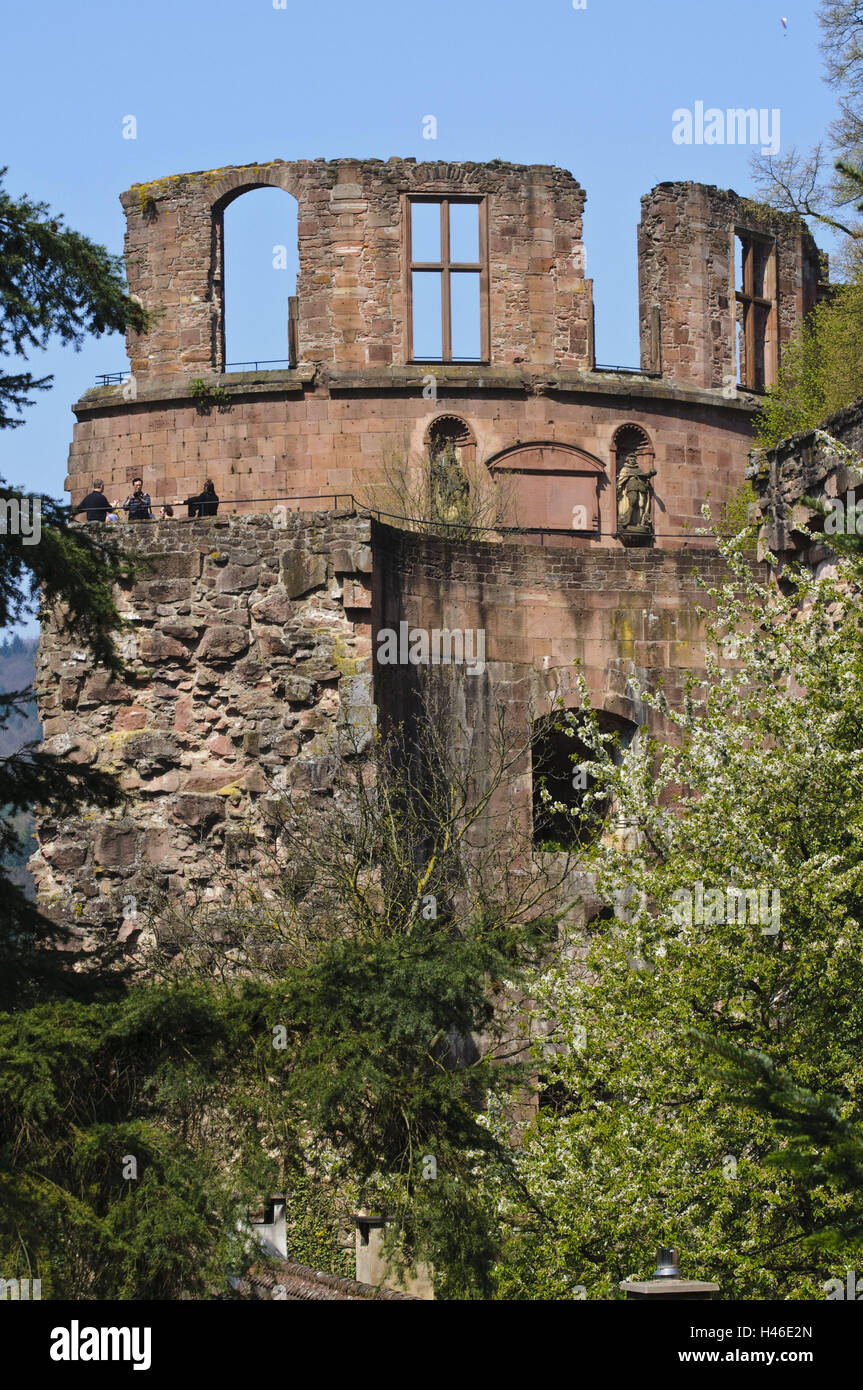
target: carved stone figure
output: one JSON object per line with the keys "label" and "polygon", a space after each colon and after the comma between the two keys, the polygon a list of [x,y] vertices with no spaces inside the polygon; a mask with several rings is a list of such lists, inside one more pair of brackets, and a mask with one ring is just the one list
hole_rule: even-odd
{"label": "carved stone figure", "polygon": [[469,492],[469,485],[461,467],[456,446],[452,441],[447,441],[442,447],[433,452],[431,460],[431,480],[432,502],[436,519],[451,522],[462,520],[465,516]]}
{"label": "carved stone figure", "polygon": [[629,453],[625,458],[617,473],[617,497],[618,529],[627,531],[648,532],[650,528],[650,479],[656,475],[656,469],[645,471],[639,467],[638,458],[635,453]]}

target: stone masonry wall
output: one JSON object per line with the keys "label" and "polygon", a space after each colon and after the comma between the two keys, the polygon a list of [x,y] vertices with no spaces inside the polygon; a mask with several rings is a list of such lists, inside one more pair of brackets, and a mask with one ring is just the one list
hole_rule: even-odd
{"label": "stone masonry wall", "polygon": [[775,237],[777,254],[777,287],[780,354],[801,318],[813,308],[818,294],[819,264],[817,247],[803,222],[793,216],[773,212],[730,191],[692,183],[661,183],[642,199],[642,215],[638,233],[640,322],[642,368],[651,369],[651,311],[659,307],[662,375],[703,388],[735,388],[738,379],[735,352],[735,233],[742,230]]}
{"label": "stone masonry wall", "polygon": [[[260,834],[262,801],[286,788],[324,788],[346,722],[366,738],[376,717],[371,701],[369,520],[353,512],[287,516],[277,529],[272,517],[248,516],[127,525],[126,543],[147,566],[119,603],[131,626],[121,642],[132,672],[127,682],[112,682],[48,624],[40,643],[37,694],[48,749],[117,773],[128,803],[117,810],[92,812],[65,824],[43,818],[38,826],[39,850],[31,862],[42,906],[55,917],[78,924],[85,939],[95,930],[134,939],[153,891],[168,890],[177,901],[197,884],[211,897],[220,892],[220,876],[251,822]],[[251,868],[263,848],[251,851]]]}
{"label": "stone masonry wall", "polygon": [[[727,402],[719,395],[639,380],[558,381],[541,394],[502,380],[476,390],[444,380],[436,400],[424,399],[419,376],[412,389],[393,389],[393,383],[368,381],[366,388],[300,387],[276,372],[268,380],[231,387],[231,408],[200,415],[186,395],[148,397],[142,389],[134,405],[121,401],[119,392],[97,392],[80,402],[67,483],[76,504],[100,476],[110,498],[125,498],[132,476],[139,472],[155,502],[197,493],[206,477],[213,478],[224,509],[266,510],[263,503],[245,503],[240,499],[350,493],[369,504],[387,454],[423,458],[427,432],[436,416],[458,414],[475,437],[477,462],[487,464],[512,445],[534,441],[574,445],[590,454],[606,473],[600,496],[601,529],[593,544],[617,548],[614,492],[615,434],[622,425],[635,424],[647,434],[655,453],[655,525],[658,547],[681,545],[684,531],[703,524],[700,508],[708,492],[717,507],[742,484],[751,442],[752,397]],[[560,478],[560,495],[565,500],[567,478]]]}
{"label": "stone masonry wall", "polygon": [[772,451],[753,451],[748,472],[758,499],[760,511],[759,542],[762,550],[776,556],[778,575],[789,563],[804,563],[815,569],[835,561],[835,554],[829,547],[829,534],[821,536],[825,520],[802,501],[805,496],[828,505],[836,498],[843,504],[842,520],[847,524],[851,510],[863,501],[863,399],[859,399],[827,419],[822,427],[789,437]]}
{"label": "stone masonry wall", "polygon": [[[419,629],[482,629],[485,635],[486,674],[465,677],[464,685],[476,698],[478,712],[500,701],[523,710],[555,686],[561,674],[580,660],[596,707],[639,724],[646,715],[632,694],[631,676],[655,689],[661,679],[672,702],[681,696],[687,673],[704,669],[703,625],[695,605],[710,606],[700,582],[715,586],[729,579],[729,571],[716,549],[667,552],[644,550],[605,552],[447,541],[373,524],[373,607],[379,624],[396,630],[401,620]],[[403,690],[391,673],[399,668],[376,666],[375,700],[382,712],[404,714]]]}
{"label": "stone masonry wall", "polygon": [[[126,682],[111,682],[49,624],[40,645],[37,693],[48,748],[117,773],[128,803],[110,812],[92,811],[65,825],[43,817],[38,825],[40,850],[31,862],[43,909],[66,921],[77,922],[86,941],[100,931],[133,942],[152,894],[166,891],[179,903],[196,890],[217,899],[236,848],[251,831],[255,843],[245,860],[250,871],[267,855],[266,803],[286,792],[327,791],[336,758],[370,735],[376,719],[411,720],[412,694],[426,677],[423,667],[380,663],[378,643],[382,626],[483,630],[486,668],[453,683],[462,726],[481,753],[502,701],[516,721],[548,711],[547,694],[559,686],[572,704],[571,662],[581,659],[596,708],[639,725],[646,716],[631,687],[632,676],[653,687],[662,679],[672,700],[679,696],[686,673],[703,667],[703,629],[694,605],[705,597],[696,580],[719,583],[727,574],[715,550],[594,552],[444,539],[400,531],[348,511],[273,518],[251,515],[127,525],[127,541],[147,567],[120,599],[130,627],[122,639],[131,674]],[[530,815],[530,768],[515,777],[510,795]]]}
{"label": "stone masonry wall", "polygon": [[[137,473],[157,503],[191,495],[211,476],[225,509],[261,511],[264,499],[355,497],[363,505],[389,506],[378,485],[391,455],[427,457],[429,427],[436,415],[459,415],[478,463],[492,470],[499,454],[520,444],[574,446],[605,471],[596,533],[569,542],[616,548],[615,433],[634,424],[647,435],[656,465],[654,523],[658,546],[676,546],[701,519],[700,507],[708,491],[718,506],[742,484],[757,394],[735,388],[734,231],[748,229],[776,237],[779,346],[814,302],[818,291],[818,249],[801,224],[725,191],[693,184],[660,184],[644,199],[638,239],[642,361],[648,375],[621,375],[594,368],[592,288],[585,275],[582,223],[585,193],[567,171],[544,165],[393,160],[281,161],[172,176],[136,186],[121,196],[127,219],[126,258],[130,290],[157,314],[148,334],[128,337],[132,381],[91,389],[80,399],[66,485],[76,504],[100,476],[110,497],[124,497]],[[407,339],[406,200],[412,195],[483,196],[487,208],[489,359],[488,363],[411,363]],[[293,368],[224,373],[223,212],[245,190],[269,185],[296,197],[299,209],[298,360]],[[223,405],[207,407],[193,399],[191,383],[201,375],[223,392]],[[555,467],[564,482],[545,510],[574,515],[562,455]],[[524,505],[535,525],[541,479]]]}
{"label": "stone masonry wall", "polygon": [[[662,685],[673,705],[680,707],[687,676],[705,669],[704,626],[695,606],[712,606],[699,582],[715,587],[732,577],[716,550],[599,552],[446,541],[372,525],[375,652],[381,627],[397,632],[402,621],[412,629],[474,631],[471,653],[477,652],[479,631],[484,635],[485,669],[382,665],[375,660],[375,701],[383,723],[411,725],[417,697],[431,670],[446,674],[452,736],[470,751],[476,769],[495,765],[498,713],[502,706],[514,749],[523,748],[529,723],[549,714],[557,697],[570,709],[581,705],[573,677],[573,661],[581,662],[594,708],[635,730],[646,723],[660,745],[676,739],[677,731],[637,699],[633,679],[652,691]],[[523,833],[530,834],[533,790],[532,758],[527,754],[516,762],[507,783],[493,798],[493,816],[513,817]],[[601,908],[589,877],[576,871],[568,883],[579,903],[575,917]]]}
{"label": "stone masonry wall", "polygon": [[127,218],[126,257],[130,291],[161,315],[149,334],[128,337],[131,370],[138,379],[185,370],[224,369],[222,216],[226,205],[248,189],[267,186],[281,187],[297,198],[299,249],[299,364],[329,364],[345,369],[407,362],[402,198],[407,193],[474,193],[488,195],[491,358],[497,366],[517,363],[587,367],[592,356],[592,285],[585,277],[581,220],[586,194],[567,171],[543,165],[421,163],[394,157],[389,160],[281,161],[178,175],[135,186],[120,198]]}

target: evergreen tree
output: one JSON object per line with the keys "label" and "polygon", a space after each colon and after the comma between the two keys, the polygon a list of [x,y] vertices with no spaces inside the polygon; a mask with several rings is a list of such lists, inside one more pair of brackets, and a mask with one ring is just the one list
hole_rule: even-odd
{"label": "evergreen tree", "polygon": [[[24,422],[16,412],[33,403],[33,393],[50,387],[50,376],[37,377],[18,363],[34,349],[44,349],[53,337],[78,348],[86,335],[143,328],[148,316],[127,294],[118,259],[80,233],[67,229],[60,215],[26,197],[13,199],[3,185],[4,169],[0,173],[0,359],[14,359],[0,367],[0,428],[13,429]],[[108,536],[95,539],[83,529],[70,526],[67,506],[0,481],[0,511],[8,523],[0,531],[0,631],[23,618],[36,600],[59,616],[61,626],[91,651],[94,662],[116,674],[122,667],[112,639],[122,624],[113,600],[113,584],[130,578],[131,566]],[[39,802],[57,816],[70,816],[83,801],[102,806],[114,803],[118,794],[113,780],[84,765],[72,763],[30,744],[0,762],[0,863],[20,852],[19,813]],[[13,998],[30,977],[34,961],[25,966],[20,957],[21,934],[45,929],[17,886],[6,885],[5,924],[0,933],[0,957],[4,957],[4,986]],[[24,711],[33,692],[24,689],[0,694],[0,731]],[[31,518],[35,507],[40,511],[41,533],[37,543],[9,522],[22,507]],[[19,635],[8,645],[11,653],[24,649]]]}
{"label": "evergreen tree", "polygon": [[[566,854],[545,869],[533,862],[529,830],[505,790],[513,769],[524,765],[530,735],[513,730],[502,708],[480,751],[464,749],[458,721],[459,693],[441,675],[439,687],[430,685],[407,725],[365,740],[362,729],[346,732],[330,795],[273,796],[274,841],[250,884],[238,881],[224,904],[203,903],[200,912],[170,901],[160,904],[158,932],[167,945],[148,964],[172,978],[206,979],[241,970],[269,990],[274,1043],[270,1075],[255,1100],[259,1113],[282,1116],[284,1131],[301,1136],[305,1171],[319,1194],[336,1187],[354,1194],[354,1204],[389,1214],[392,1251],[434,1269],[436,1298],[486,1298],[498,1249],[496,1225],[482,1201],[478,1170],[509,1169],[510,1145],[484,1122],[489,1103],[510,1104],[526,1083],[529,1060],[516,1030],[520,979],[548,948],[571,860]],[[286,1171],[282,1190],[292,1190],[292,1173]]]}
{"label": "evergreen tree", "polygon": [[792,1076],[762,1052],[743,1049],[727,1039],[718,1039],[692,1029],[692,1037],[718,1059],[726,1061],[726,1067],[705,1068],[706,1074],[722,1082],[739,1105],[771,1117],[782,1140],[780,1147],[765,1155],[765,1161],[794,1175],[808,1190],[817,1192],[828,1186],[847,1197],[846,1209],[838,1211],[831,1223],[811,1236],[812,1244],[833,1248],[863,1243],[863,1128],[860,1121],[860,1106],[854,1107],[855,1120],[843,1116],[849,1102],[835,1095],[819,1094],[796,1084]]}
{"label": "evergreen tree", "polygon": [[[33,202],[27,195],[14,200],[2,184],[8,169],[0,169],[0,358],[26,357],[32,349],[44,349],[54,337],[79,349],[86,336],[143,328],[148,320],[142,306],[128,296],[123,277],[121,260],[83,235],[65,227],[62,216],[52,213],[47,204]],[[24,423],[17,411],[33,403],[32,393],[50,388],[51,376],[36,377],[28,370],[0,371],[0,428],[16,427]]]}
{"label": "evergreen tree", "polygon": [[[206,984],[162,989],[132,986],[118,970],[74,970],[74,952],[37,949],[39,937],[58,934],[7,880],[0,923],[0,1274],[5,1278],[40,1278],[43,1297],[96,1298],[223,1296],[228,1261],[245,1258],[236,1228],[245,1183],[257,1191],[270,1180],[255,1117],[236,1104],[239,1128],[215,1124],[211,1115],[226,1091],[226,1069],[247,1093],[261,1054],[262,1005],[239,991],[229,997]],[[54,337],[78,347],[86,334],[143,327],[147,315],[126,293],[119,261],[39,204],[0,192],[0,356],[23,355]],[[12,524],[0,529],[0,630],[21,619],[36,598],[91,654],[93,662],[116,676],[124,669],[113,641],[122,624],[113,599],[113,584],[131,578],[132,568],[110,537],[70,526],[66,506],[0,482],[0,507],[8,521],[22,505],[41,507],[41,536],[30,545]],[[0,760],[0,861],[20,851],[21,811],[37,802],[59,817],[74,817],[82,806],[109,806],[119,798],[114,779],[30,745]],[[18,412],[51,382],[16,366],[0,371],[0,428],[15,428]],[[0,732],[26,710],[32,690],[0,694]],[[25,649],[17,636],[2,647],[8,656]]]}

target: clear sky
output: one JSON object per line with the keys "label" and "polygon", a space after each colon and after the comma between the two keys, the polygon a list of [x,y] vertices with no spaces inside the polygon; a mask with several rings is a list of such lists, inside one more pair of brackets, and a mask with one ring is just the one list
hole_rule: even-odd
{"label": "clear sky", "polygon": [[[125,225],[117,195],[133,183],[181,172],[281,158],[390,157],[542,163],[568,168],[586,190],[587,274],[594,279],[599,362],[638,365],[636,239],[640,197],[659,181],[691,179],[750,193],[748,146],[674,144],[672,112],[696,105],[781,110],[781,151],[817,140],[834,113],[834,95],[822,84],[815,0],[588,0],[582,9],[569,0],[316,0],[182,0],[33,0],[7,8],[4,20],[4,79],[0,92],[1,163],[8,164],[7,189],[47,201],[75,228],[120,252]],[[293,201],[268,189],[239,199],[228,212],[228,360],[285,358],[285,306],[293,271],[275,269],[273,248],[290,238]],[[72,426],[71,405],[101,372],[126,368],[122,339],[91,340],[79,354],[57,346],[32,363],[35,371],[55,373],[55,387],[28,412],[26,426],[0,435],[0,471],[9,481],[61,497]],[[424,116],[436,117],[437,139],[424,139]],[[122,137],[127,116],[136,118],[136,139]]]}

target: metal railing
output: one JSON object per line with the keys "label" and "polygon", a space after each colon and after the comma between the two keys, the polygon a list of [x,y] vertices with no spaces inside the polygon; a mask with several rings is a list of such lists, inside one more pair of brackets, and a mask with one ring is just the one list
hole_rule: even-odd
{"label": "metal railing", "polygon": [[[272,359],[229,363],[225,364],[224,372],[236,369],[244,369],[259,370],[263,368],[273,368],[282,367],[290,369],[295,365],[290,359]],[[124,372],[112,372],[97,374],[96,380],[99,387],[121,384],[130,379],[131,374],[128,370]]]}
{"label": "metal railing", "polygon": [[605,371],[629,375],[656,375],[656,373],[652,373],[640,368],[606,364],[594,363],[594,371]]}
{"label": "metal railing", "polygon": [[[243,497],[219,498],[218,504],[223,510],[221,515],[230,515],[237,504],[247,505],[257,503],[289,503],[307,501],[321,502],[320,510],[358,509],[356,500],[352,494],[306,494],[304,495],[280,495],[264,497]],[[150,509],[155,511],[163,506],[186,507],[186,499],[181,499],[178,503],[175,498],[169,498],[162,501],[150,499]],[[179,515],[173,519],[196,519],[207,520],[211,517],[195,518]],[[220,513],[214,513],[213,518],[218,519]],[[117,509],[122,511],[122,505]]]}
{"label": "metal railing", "polygon": [[[303,495],[219,498],[219,506],[223,508],[222,517],[235,514],[232,509],[238,504],[315,502],[321,504],[332,503],[332,510],[348,509],[352,511],[361,510],[380,523],[385,525],[389,521],[408,522],[418,529],[411,534],[436,535],[442,531],[458,533],[456,539],[479,539],[484,535],[507,539],[538,536],[541,547],[550,544],[550,539],[565,536],[589,539],[604,539],[599,527],[574,530],[570,528],[556,527],[482,526],[467,522],[447,522],[392,513],[358,503],[353,494],[301,494]],[[651,531],[649,539],[672,538],[683,541],[683,549],[693,543],[715,544],[714,536],[695,533]],[[163,505],[186,506],[185,499],[179,503],[169,498],[167,503],[151,500],[151,509],[155,510]],[[179,516],[172,519],[185,520],[198,519],[203,520],[218,519],[219,512],[214,517],[194,518]],[[606,539],[621,539],[620,534],[616,531],[604,534]],[[731,536],[733,532],[722,532],[718,534]],[[319,510],[329,509],[322,505]]]}
{"label": "metal railing", "polygon": [[[283,367],[290,370],[296,368],[298,357],[298,324],[299,320],[297,296],[290,296],[288,302],[288,337],[289,355],[288,359],[263,359],[225,363],[222,371],[226,373],[234,369],[249,369],[257,371],[263,368],[269,369]],[[125,382],[130,376],[130,372],[120,373],[112,372],[97,375],[98,386],[108,386]],[[218,371],[218,367],[210,369]]]}
{"label": "metal railing", "polygon": [[283,359],[260,360],[241,362],[226,363],[224,369],[225,372],[235,369],[248,368],[254,370],[258,370],[262,368],[283,367],[291,369],[293,365],[292,359]]}
{"label": "metal railing", "polygon": [[[294,358],[286,359],[259,359],[226,363],[223,369],[224,373],[236,370],[254,370],[283,368],[291,370],[295,368],[296,362]],[[607,364],[595,363],[592,370],[625,375],[655,377],[661,374],[638,368]],[[130,371],[98,374],[96,379],[98,387],[120,384],[130,379]],[[469,358],[449,358],[452,363],[482,365],[482,359]],[[441,359],[423,359],[426,364],[441,365]],[[213,367],[210,371],[218,371]]]}

